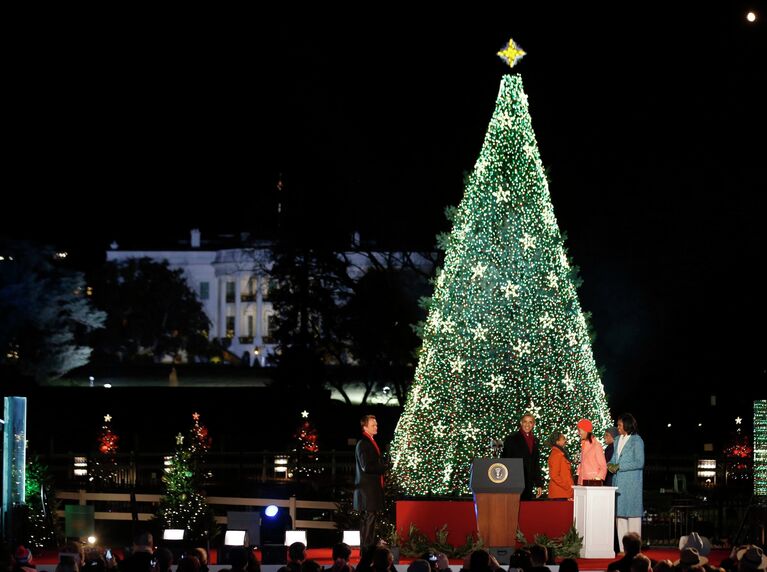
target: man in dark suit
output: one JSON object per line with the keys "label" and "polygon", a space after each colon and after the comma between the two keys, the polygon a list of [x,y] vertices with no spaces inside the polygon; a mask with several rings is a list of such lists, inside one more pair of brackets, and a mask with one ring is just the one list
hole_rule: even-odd
{"label": "man in dark suit", "polygon": [[543,482],[539,458],[539,441],[532,433],[535,421],[532,415],[526,413],[520,420],[520,430],[508,436],[504,443],[503,458],[518,458],[522,459],[525,483],[525,488],[521,495],[521,500],[530,500],[541,496]]}
{"label": "man in dark suit", "polygon": [[362,437],[358,442],[355,449],[356,469],[354,499],[354,509],[362,514],[360,537],[361,547],[375,545],[375,513],[384,509],[383,476],[387,468],[381,459],[381,451],[374,438],[378,430],[376,417],[372,415],[366,415],[361,419]]}

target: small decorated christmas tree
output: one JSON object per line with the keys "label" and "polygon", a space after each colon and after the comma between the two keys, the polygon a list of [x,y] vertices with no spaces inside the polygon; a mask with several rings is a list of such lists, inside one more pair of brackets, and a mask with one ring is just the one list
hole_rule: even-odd
{"label": "small decorated christmas tree", "polygon": [[310,413],[304,410],[301,414],[303,419],[293,435],[294,443],[290,463],[290,475],[296,478],[301,478],[317,476],[322,472],[317,455],[319,451],[318,440],[318,434],[316,429],[308,418]]}
{"label": "small decorated christmas tree", "polygon": [[94,480],[94,484],[99,487],[106,487],[115,483],[117,475],[117,456],[119,440],[119,436],[115,433],[112,427],[112,416],[107,413],[103,418],[103,423],[97,440],[98,450],[95,456],[90,462],[90,473]]}
{"label": "small decorated christmas tree", "polygon": [[26,501],[24,507],[23,541],[26,547],[35,550],[58,547],[60,539],[60,531],[57,526],[58,521],[56,513],[58,507],[53,482],[47,468],[36,457],[27,461],[25,488]]}
{"label": "small decorated christmas tree", "polygon": [[163,475],[164,495],[157,515],[164,528],[186,529],[185,539],[192,541],[202,541],[215,535],[217,529],[214,516],[201,489],[207,474],[205,467],[205,457],[211,445],[211,439],[205,426],[200,423],[200,413],[194,413],[192,426],[186,437],[180,433],[176,436],[176,449]]}
{"label": "small decorated christmas tree", "polygon": [[737,417],[736,422],[737,428],[735,434],[730,443],[724,450],[726,483],[729,485],[744,484],[750,483],[753,477],[753,456],[754,450],[750,443],[748,435],[744,434],[740,427],[742,419]]}

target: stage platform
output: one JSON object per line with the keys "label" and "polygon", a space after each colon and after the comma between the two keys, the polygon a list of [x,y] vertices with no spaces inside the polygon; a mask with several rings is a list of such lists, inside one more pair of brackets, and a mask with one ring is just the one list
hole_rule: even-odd
{"label": "stage platform", "polygon": [[[396,502],[396,528],[401,537],[407,538],[411,523],[418,527],[419,531],[431,539],[435,540],[435,531],[447,524],[448,542],[454,546],[464,545],[468,536],[476,535],[477,527],[474,503],[470,500],[451,500],[447,501],[427,500],[404,500]],[[525,536],[528,542],[532,542],[535,535],[544,534],[550,538],[558,538],[567,533],[573,523],[573,502],[565,501],[546,501],[520,501],[519,518],[519,529]]]}

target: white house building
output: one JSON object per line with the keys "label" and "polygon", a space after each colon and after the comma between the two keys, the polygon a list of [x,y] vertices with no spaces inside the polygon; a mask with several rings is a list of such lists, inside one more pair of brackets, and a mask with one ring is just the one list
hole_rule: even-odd
{"label": "white house building", "polygon": [[[236,356],[246,356],[254,364],[256,359],[263,366],[267,365],[266,358],[276,349],[271,333],[271,318],[274,313],[268,294],[269,272],[272,264],[270,242],[264,241],[248,247],[222,248],[203,248],[200,229],[192,229],[188,246],[174,250],[120,250],[115,242],[107,253],[107,261],[119,261],[145,257],[158,261],[166,260],[172,269],[182,269],[190,287],[196,292],[211,323],[209,339],[229,340],[228,350]],[[364,253],[352,251],[343,253],[350,261],[350,275],[361,275],[374,264],[372,257],[382,262],[404,264],[405,260],[429,272],[435,263],[429,256],[416,253],[398,253],[384,252]],[[359,246],[359,237],[355,235],[354,245]]]}

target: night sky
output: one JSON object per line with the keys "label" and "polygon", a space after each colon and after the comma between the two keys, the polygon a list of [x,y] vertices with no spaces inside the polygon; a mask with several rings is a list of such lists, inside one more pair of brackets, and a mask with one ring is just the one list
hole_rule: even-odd
{"label": "night sky", "polygon": [[[290,220],[319,241],[343,241],[355,230],[379,244],[405,248],[431,248],[436,233],[446,229],[443,208],[461,201],[463,174],[472,168],[491,116],[504,65],[495,54],[511,36],[529,53],[519,64],[558,219],[583,278],[582,305],[594,315],[597,363],[605,367],[606,390],[620,403],[639,393],[649,398],[675,384],[680,394],[699,401],[710,388],[764,398],[767,379],[767,306],[764,283],[766,180],[765,4],[740,2],[688,3],[671,8],[653,2],[606,8],[539,3],[525,9],[511,2],[501,9],[419,15],[389,6],[366,6],[342,12],[284,13],[271,17],[203,13],[104,18],[100,26],[39,20],[21,23],[6,79],[6,189],[0,235],[57,242],[92,265],[114,238],[124,247],[167,244],[200,226],[204,237],[224,231],[267,235],[274,221],[273,200],[278,179]],[[747,10],[757,10],[758,22],[746,22]]]}

